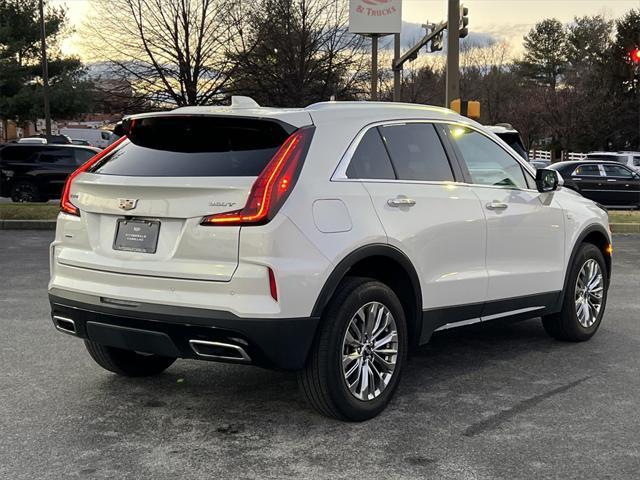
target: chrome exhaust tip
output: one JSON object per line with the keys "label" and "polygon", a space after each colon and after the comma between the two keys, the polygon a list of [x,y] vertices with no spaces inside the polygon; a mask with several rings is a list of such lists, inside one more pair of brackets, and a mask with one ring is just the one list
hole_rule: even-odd
{"label": "chrome exhaust tip", "polygon": [[55,326],[57,330],[61,331],[61,332],[73,335],[77,335],[77,332],[75,323],[72,319],[56,315],[53,315],[53,321]]}
{"label": "chrome exhaust tip", "polygon": [[223,360],[230,360],[249,363],[252,360],[245,350],[240,346],[232,344],[217,342],[191,339],[189,343],[192,349],[199,357]]}

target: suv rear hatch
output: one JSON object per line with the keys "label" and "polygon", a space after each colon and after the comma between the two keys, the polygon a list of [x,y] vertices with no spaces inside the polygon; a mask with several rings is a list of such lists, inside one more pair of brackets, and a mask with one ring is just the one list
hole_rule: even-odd
{"label": "suv rear hatch", "polygon": [[79,210],[83,241],[75,240],[66,241],[58,253],[58,262],[72,266],[128,274],[198,280],[230,281],[238,263],[240,227],[223,225],[214,227],[201,225],[204,216],[233,211],[243,208],[255,180],[282,144],[297,127],[312,123],[309,118],[292,111],[291,124],[279,119],[251,118],[236,116],[186,116],[174,114],[138,118],[134,121],[128,139],[72,181],[70,188],[70,199]]}

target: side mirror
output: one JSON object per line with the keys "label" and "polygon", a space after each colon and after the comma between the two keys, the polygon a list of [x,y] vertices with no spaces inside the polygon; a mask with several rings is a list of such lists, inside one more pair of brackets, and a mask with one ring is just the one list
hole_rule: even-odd
{"label": "side mirror", "polygon": [[562,186],[564,182],[563,182],[562,178],[558,172],[551,169],[546,169],[545,168],[536,170],[536,183],[537,189],[540,193],[551,192],[557,190],[559,186]]}

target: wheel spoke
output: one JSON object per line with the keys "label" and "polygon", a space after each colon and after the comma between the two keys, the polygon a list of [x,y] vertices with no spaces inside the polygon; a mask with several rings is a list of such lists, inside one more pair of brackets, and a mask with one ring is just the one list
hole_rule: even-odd
{"label": "wheel spoke", "polygon": [[392,373],[394,369],[395,365],[395,362],[390,362],[386,360],[381,356],[377,353],[374,352],[374,359],[377,360],[381,367],[388,373]]}
{"label": "wheel spoke", "polygon": [[373,349],[376,350],[394,340],[396,336],[397,335],[395,331],[391,332],[381,339],[376,341],[373,346]]}
{"label": "wheel spoke", "polygon": [[360,377],[361,375],[360,391],[359,391],[361,399],[367,399],[369,387],[369,373],[368,362],[364,361],[362,367],[360,371],[361,372]]}
{"label": "wheel spoke", "polygon": [[385,311],[384,318],[384,320],[374,332],[370,340],[374,341],[386,330],[389,325],[390,312],[389,311]]}
{"label": "wheel spoke", "polygon": [[[345,378],[349,378],[356,370],[360,369],[362,360],[360,355],[354,359],[353,357],[346,357],[350,360],[348,361],[354,360],[356,360],[355,361],[351,367],[350,369],[345,372]],[[346,365],[343,359],[343,366],[347,366]]]}

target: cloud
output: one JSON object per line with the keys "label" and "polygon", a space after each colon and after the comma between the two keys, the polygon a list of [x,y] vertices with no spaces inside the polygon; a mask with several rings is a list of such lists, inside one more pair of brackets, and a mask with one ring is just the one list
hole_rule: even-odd
{"label": "cloud", "polygon": [[[419,41],[425,34],[425,30],[420,23],[407,22],[403,21],[401,33],[402,53]],[[471,43],[475,45],[490,45],[509,37],[503,37],[494,31],[481,32],[475,31],[470,31],[468,37],[462,40],[463,43]],[[382,37],[379,47],[383,50],[393,50],[393,36]],[[438,54],[446,53],[446,36],[445,34],[444,50]]]}

